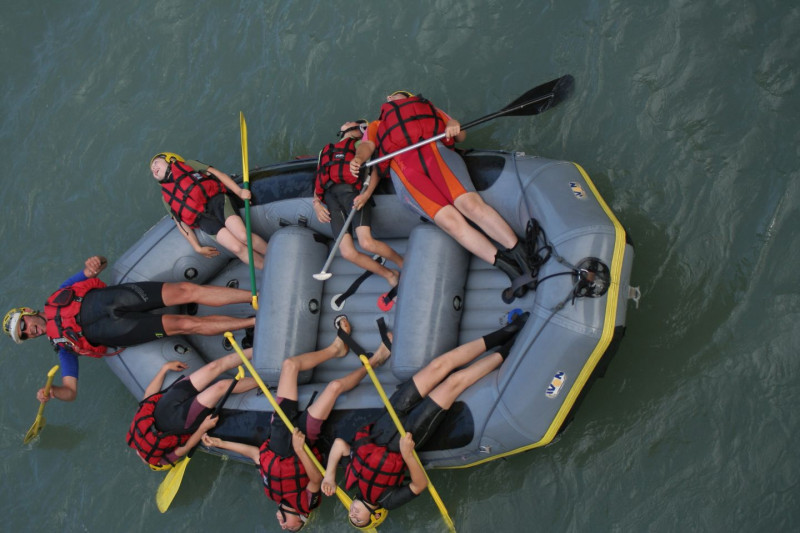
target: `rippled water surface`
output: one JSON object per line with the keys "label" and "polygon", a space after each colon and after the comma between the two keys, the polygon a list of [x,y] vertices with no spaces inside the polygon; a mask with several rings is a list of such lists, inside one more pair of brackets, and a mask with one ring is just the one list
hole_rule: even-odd
{"label": "rippled water surface", "polygon": [[[566,73],[574,74],[577,89],[569,101],[538,117],[498,119],[470,132],[466,146],[523,151],[582,163],[638,247],[632,280],[644,292],[640,308],[628,311],[628,333],[605,378],[595,385],[572,424],[551,446],[471,469],[433,472],[432,477],[460,531],[796,531],[800,525],[798,385],[800,224],[798,58],[800,54],[800,8],[788,1],[619,2],[566,0],[559,2],[257,2],[253,1],[35,2],[7,0],[2,5],[1,159],[4,163],[1,226],[7,248],[0,258],[0,308],[39,303],[91,253],[116,258],[163,214],[158,192],[148,180],[146,164],[154,152],[168,150],[200,158],[235,173],[241,164],[237,112],[247,115],[250,162],[264,164],[316,153],[345,119],[375,115],[382,95],[400,88],[421,92],[464,122],[500,108],[533,86]],[[197,453],[169,513],[159,515],[153,499],[162,475],[145,471],[123,442],[135,401],[102,363],[83,362],[78,402],[47,405],[48,424],[40,439],[27,447],[20,444],[37,411],[34,394],[54,360],[45,342],[17,347],[4,338],[0,446],[3,456],[0,508],[7,531],[273,531],[273,506],[262,496],[259,479],[249,467]],[[431,500],[423,496],[394,514],[380,531],[440,531],[443,525]],[[312,531],[347,530],[342,507],[327,501],[308,529]]]}

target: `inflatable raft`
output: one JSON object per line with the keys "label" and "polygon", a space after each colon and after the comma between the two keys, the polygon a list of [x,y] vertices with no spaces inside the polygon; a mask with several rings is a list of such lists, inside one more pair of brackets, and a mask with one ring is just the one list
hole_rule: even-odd
{"label": "inflatable raft", "polygon": [[[316,159],[307,159],[251,170],[250,179],[255,202],[251,214],[253,230],[270,242],[265,267],[258,276],[259,306],[255,330],[253,366],[274,392],[284,358],[325,347],[335,338],[334,317],[346,313],[353,327],[352,337],[369,351],[381,344],[376,320],[382,316],[394,336],[391,360],[376,371],[387,395],[437,355],[500,327],[514,307],[532,313],[503,365],[463,393],[419,455],[426,467],[466,467],[548,444],[563,429],[596,376],[602,376],[625,331],[627,300],[638,300],[638,290],[629,284],[634,252],[624,230],[584,170],[577,164],[516,153],[476,151],[463,155],[478,191],[508,222],[517,234],[537,243],[541,263],[534,290],[508,304],[501,298],[510,281],[502,272],[471,255],[445,233],[404,206],[390,181],[383,182],[374,196],[372,233],[405,257],[396,305],[386,314],[377,307],[376,299],[390,287],[378,275],[362,279],[364,272],[337,255],[328,270],[334,275],[324,282],[312,277],[322,269],[333,241],[329,225],[318,223],[311,204]],[[187,281],[250,289],[249,268],[225,253],[211,260],[195,254],[169,217],[163,218],[113,265],[111,284],[132,281]],[[233,351],[225,337],[172,337],[130,348],[106,361],[137,400],[163,363],[171,359],[185,361],[191,370]],[[268,435],[271,405],[259,390],[229,397],[214,435],[259,446]],[[323,433],[323,447],[337,435],[352,435],[358,427],[380,415],[383,404],[368,377],[356,388],[340,397]],[[327,383],[361,365],[353,354],[327,362],[301,376],[299,404],[304,407]],[[247,303],[220,309],[189,306],[172,312],[252,316],[254,312]],[[165,386],[180,376],[169,374]]]}

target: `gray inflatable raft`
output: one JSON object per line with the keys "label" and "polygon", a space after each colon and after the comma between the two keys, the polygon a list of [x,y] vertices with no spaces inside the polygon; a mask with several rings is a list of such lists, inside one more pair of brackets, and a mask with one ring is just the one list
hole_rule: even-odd
{"label": "gray inflatable raft", "polygon": [[[506,152],[472,152],[463,157],[480,194],[523,237],[531,218],[539,222],[547,245],[539,271],[537,288],[507,305],[500,296],[509,283],[505,274],[469,254],[450,237],[403,205],[391,183],[383,183],[374,196],[373,233],[405,257],[396,305],[387,313],[380,312],[375,300],[389,288],[384,279],[371,275],[342,303],[340,297],[363,272],[337,255],[329,269],[334,275],[324,283],[311,277],[322,269],[333,241],[329,225],[317,222],[311,203],[316,159],[306,159],[254,170],[250,172],[254,203],[252,211],[253,230],[269,241],[267,261],[257,280],[259,295],[253,364],[269,387],[276,387],[283,359],[328,345],[335,337],[334,318],[343,312],[349,316],[355,340],[369,351],[381,344],[375,320],[383,316],[394,336],[391,361],[376,371],[387,394],[439,354],[498,328],[513,307],[532,313],[503,365],[462,394],[436,433],[418,454],[427,467],[466,467],[548,444],[565,425],[595,377],[601,376],[624,333],[628,299],[638,299],[638,289],[629,286],[634,252],[623,228],[599,194],[586,172],[577,164]],[[113,265],[111,283],[149,280],[205,283],[250,289],[248,267],[226,255],[210,259],[196,255],[168,217],[163,218]],[[223,337],[171,337],[128,349],[106,361],[138,401],[162,363],[181,359],[194,369],[233,350]],[[229,397],[215,435],[258,445],[268,436],[271,405],[259,390]],[[323,447],[336,435],[347,436],[381,412],[382,401],[367,377],[357,388],[341,396],[323,434]],[[328,383],[360,365],[358,358],[352,355],[325,363],[301,376],[300,403],[302,407]],[[187,307],[176,312],[253,316],[249,304],[221,308]],[[166,385],[179,377],[168,375]]]}

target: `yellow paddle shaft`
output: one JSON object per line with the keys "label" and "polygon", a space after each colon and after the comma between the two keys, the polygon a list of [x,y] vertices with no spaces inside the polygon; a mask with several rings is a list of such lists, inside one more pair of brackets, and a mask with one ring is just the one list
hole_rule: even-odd
{"label": "yellow paddle shaft", "polygon": [[[406,432],[401,423],[382,386],[370,364],[368,358],[363,354],[359,354],[359,358],[364,366],[391,417],[398,431],[401,435],[405,435]],[[445,506],[429,477],[420,460],[415,449],[413,452],[414,459],[418,462],[426,477],[428,484],[428,489],[438,508],[449,530],[455,533],[455,527],[453,522],[449,515]]]}
{"label": "yellow paddle shaft", "polygon": [[[293,434],[294,427],[270,392],[268,388],[264,383],[255,369],[246,357],[233,336],[231,332],[225,332],[224,336],[227,338],[256,382],[275,411],[280,417],[287,427]],[[336,495],[348,511],[352,501],[342,488],[337,486]],[[306,443],[304,449],[309,457],[320,472],[325,476],[325,470]]]}

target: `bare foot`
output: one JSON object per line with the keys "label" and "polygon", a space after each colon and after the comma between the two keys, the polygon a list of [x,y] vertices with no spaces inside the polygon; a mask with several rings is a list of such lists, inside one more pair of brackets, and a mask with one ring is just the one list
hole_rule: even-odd
{"label": "bare foot", "polygon": [[[376,368],[383,365],[387,361],[391,354],[390,350],[385,344],[381,343],[379,347],[375,352],[369,359],[370,365],[371,367]],[[392,333],[386,333],[390,341],[394,339]]]}
{"label": "bare foot", "polygon": [[390,273],[389,277],[386,278],[392,288],[397,286],[399,282],[400,272],[396,270],[392,269],[387,269]]}
{"label": "bare foot", "polygon": [[[346,356],[349,352],[349,348],[340,337],[337,336],[332,344],[336,348],[336,353],[335,357],[340,358]],[[337,330],[341,329],[346,333],[350,335],[352,328],[346,315],[340,315],[335,320],[334,324]]]}

